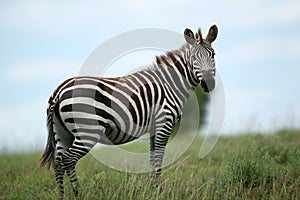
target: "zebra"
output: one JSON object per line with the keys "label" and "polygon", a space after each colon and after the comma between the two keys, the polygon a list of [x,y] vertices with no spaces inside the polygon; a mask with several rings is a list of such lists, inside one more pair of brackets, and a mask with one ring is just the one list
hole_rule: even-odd
{"label": "zebra", "polygon": [[151,67],[128,75],[114,78],[109,78],[86,76],[79,76],[67,79],[55,89],[48,101],[47,112],[47,123],[48,135],[46,147],[40,161],[40,167],[54,168],[57,185],[58,199],[63,199],[64,193],[63,178],[65,171],[70,179],[74,194],[77,198],[79,191],[79,185],[75,170],[76,163],[84,156],[98,143],[113,145],[123,144],[134,140],[145,134],[150,132],[150,163],[153,169],[154,177],[159,178],[162,171],[162,164],[166,145],[175,122],[180,118],[182,108],[193,90],[199,85],[203,88],[204,92],[211,92],[215,87],[215,52],[211,45],[216,39],[218,32],[217,25],[212,25],[209,30],[207,36],[203,38],[200,27],[195,34],[188,28],[184,30],[184,37],[187,42],[178,49],[167,51],[164,55],[157,56]]}

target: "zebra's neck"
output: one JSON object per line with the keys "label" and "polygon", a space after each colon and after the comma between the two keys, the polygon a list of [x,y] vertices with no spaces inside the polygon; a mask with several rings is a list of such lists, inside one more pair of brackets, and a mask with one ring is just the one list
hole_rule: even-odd
{"label": "zebra's neck", "polygon": [[163,55],[157,56],[152,69],[155,73],[159,74],[160,82],[168,86],[168,90],[170,89],[176,99],[180,99],[180,108],[184,105],[186,101],[189,97],[191,93],[199,83],[195,77],[193,73],[188,60],[190,53],[190,45],[185,43],[181,48],[171,51],[169,51]]}
{"label": "zebra's neck", "polygon": [[167,75],[165,76],[169,76],[174,80],[176,80],[176,84],[173,86],[178,86],[178,88],[182,88],[187,91],[181,91],[183,92],[187,92],[189,93],[195,89],[199,84],[194,74],[193,73],[189,63],[190,48],[190,44],[185,44],[180,48],[175,50],[169,51],[165,54],[164,55],[156,56],[156,60],[154,64],[154,66],[157,70],[162,71]]}

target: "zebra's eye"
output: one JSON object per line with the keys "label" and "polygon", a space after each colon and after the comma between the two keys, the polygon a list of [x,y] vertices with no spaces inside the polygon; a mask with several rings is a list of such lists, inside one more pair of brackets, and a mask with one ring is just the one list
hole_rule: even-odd
{"label": "zebra's eye", "polygon": [[196,66],[197,67],[200,65],[198,61],[196,60],[195,59],[193,63],[194,67]]}

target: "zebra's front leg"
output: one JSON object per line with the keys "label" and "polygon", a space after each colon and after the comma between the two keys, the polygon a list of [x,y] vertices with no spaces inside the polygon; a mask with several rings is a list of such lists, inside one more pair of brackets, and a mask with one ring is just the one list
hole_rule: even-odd
{"label": "zebra's front leg", "polygon": [[155,177],[158,178],[161,176],[162,168],[163,159],[165,150],[165,147],[161,147],[159,148],[155,148],[154,153],[154,161],[153,166],[154,164],[154,169]]}
{"label": "zebra's front leg", "polygon": [[157,135],[151,139],[150,137],[150,162],[154,171],[154,176],[158,179],[160,179],[160,177],[162,170],[162,166],[165,150],[166,146],[169,136],[169,134],[165,135],[165,132],[157,132]]}
{"label": "zebra's front leg", "polygon": [[154,152],[155,148],[154,150],[155,135],[150,135],[150,164],[152,168],[152,172],[154,173],[155,171],[154,162],[154,158],[155,150]]}

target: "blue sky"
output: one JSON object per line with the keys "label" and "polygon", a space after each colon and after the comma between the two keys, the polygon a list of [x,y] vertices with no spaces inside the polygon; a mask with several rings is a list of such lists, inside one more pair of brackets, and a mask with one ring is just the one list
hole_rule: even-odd
{"label": "blue sky", "polygon": [[[144,1],[132,0],[112,1],[9,1],[0,3],[0,87],[1,91],[0,108],[0,149],[4,150],[29,149],[34,150],[43,148],[46,142],[45,113],[46,102],[49,96],[58,84],[66,78],[76,75],[85,60],[95,48],[115,35],[128,31],[141,28],[158,28],[171,30],[181,34],[186,27],[195,30],[200,26],[205,34],[212,24],[217,24],[219,28],[219,34],[214,46],[216,53],[217,68],[222,80],[226,96],[226,117],[223,129],[223,134],[253,131],[271,132],[277,129],[286,127],[299,128],[300,114],[300,96],[298,87],[300,83],[300,11],[300,4],[299,0],[279,1],[262,1],[258,0],[244,1],[201,1],[197,0],[175,1]],[[145,56],[145,64],[151,63],[150,56]],[[128,65],[132,65],[136,62],[128,60]]]}

